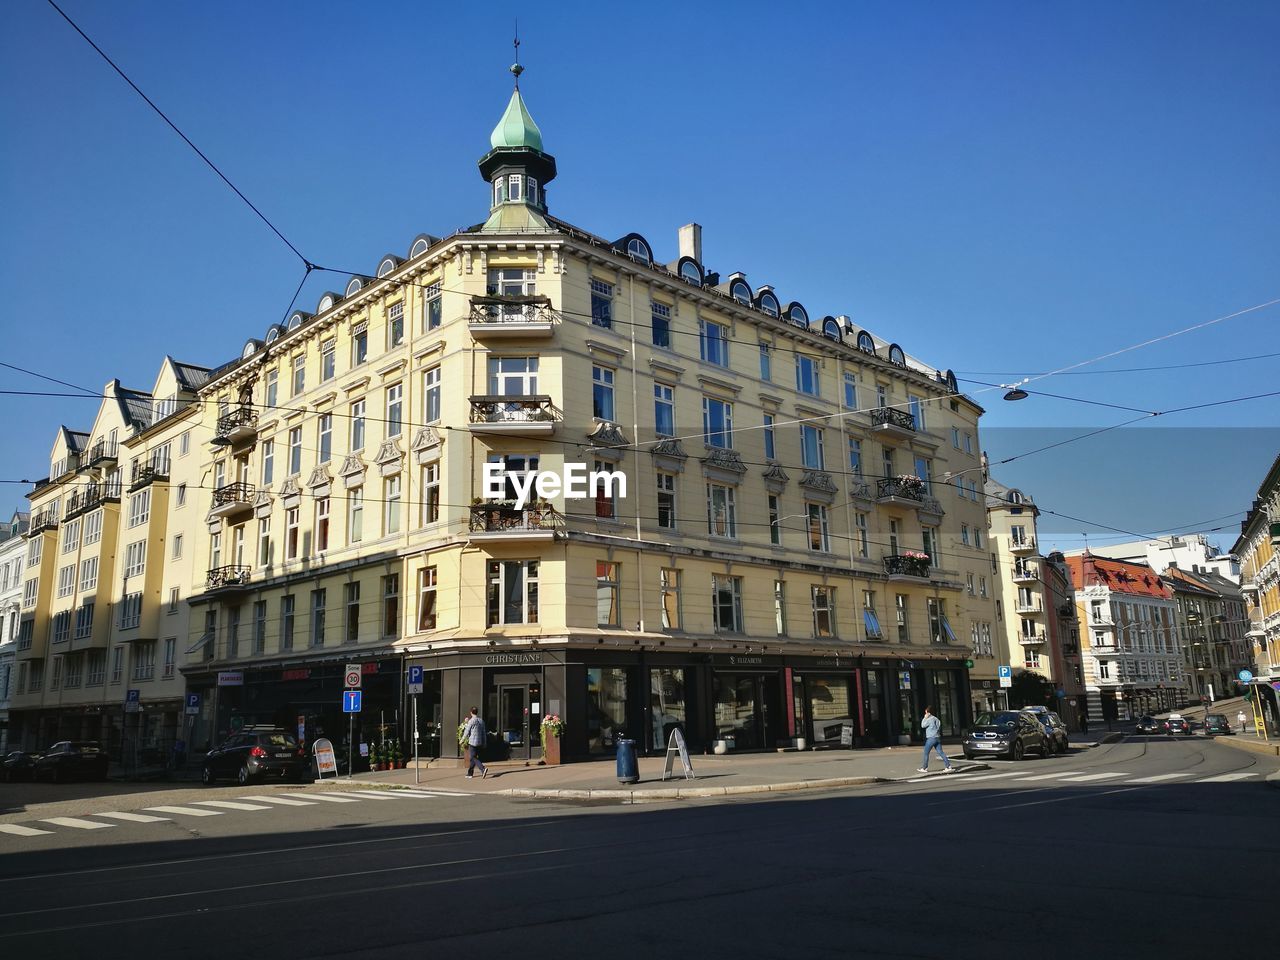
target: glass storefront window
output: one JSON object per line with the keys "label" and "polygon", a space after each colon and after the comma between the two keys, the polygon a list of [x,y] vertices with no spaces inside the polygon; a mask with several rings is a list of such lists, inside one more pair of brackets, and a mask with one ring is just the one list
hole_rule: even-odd
{"label": "glass storefront window", "polygon": [[622,668],[588,668],[587,673],[587,729],[589,752],[595,754],[614,752],[616,739],[622,737],[625,730],[627,710],[627,671]]}
{"label": "glass storefront window", "polygon": [[842,677],[823,678],[808,677],[805,682],[811,727],[812,742],[816,744],[826,743],[839,745],[843,726],[854,726],[850,696],[850,681]]}
{"label": "glass storefront window", "polygon": [[942,735],[958,735],[961,727],[959,715],[959,699],[956,688],[958,674],[954,671],[937,670],[932,672],[932,704],[934,714],[940,719]]}
{"label": "glass storefront window", "polygon": [[686,725],[688,708],[684,680],[684,670],[680,668],[659,668],[650,670],[651,697],[650,720],[652,747],[656,750],[663,750],[670,740],[671,732],[678,728],[687,735]]}

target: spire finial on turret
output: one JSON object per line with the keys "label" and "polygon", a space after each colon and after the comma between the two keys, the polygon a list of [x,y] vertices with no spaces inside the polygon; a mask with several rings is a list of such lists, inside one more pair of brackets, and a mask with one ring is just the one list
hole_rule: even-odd
{"label": "spire finial on turret", "polygon": [[515,78],[515,87],[518,91],[519,82],[519,78],[524,69],[519,60],[519,50],[520,42],[518,34],[518,17],[515,22],[515,34],[513,42],[515,53],[515,61],[509,69]]}

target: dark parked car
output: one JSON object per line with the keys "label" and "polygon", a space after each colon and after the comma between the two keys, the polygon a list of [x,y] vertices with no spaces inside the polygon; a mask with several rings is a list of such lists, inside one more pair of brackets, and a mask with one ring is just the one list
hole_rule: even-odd
{"label": "dark parked car", "polygon": [[221,779],[234,779],[242,785],[261,780],[275,780],[306,783],[312,779],[312,762],[292,732],[279,728],[249,727],[232,736],[224,743],[207,754],[202,768],[202,783],[210,785]]}
{"label": "dark parked car", "polygon": [[1234,731],[1227,716],[1222,714],[1208,714],[1205,719],[1204,726],[1204,731],[1206,735],[1234,735]]}
{"label": "dark parked car", "polygon": [[1046,745],[1049,755],[1058,755],[1065,754],[1069,748],[1069,738],[1066,726],[1059,716],[1042,706],[1023,707],[1021,712],[1031,715],[1042,727],[1046,737]]}
{"label": "dark parked car", "polygon": [[1049,755],[1048,737],[1042,724],[1029,713],[1013,711],[981,714],[966,734],[963,744],[965,758],[972,759],[980,756],[991,757],[1004,757],[1014,760],[1021,760],[1028,751],[1044,756]]}
{"label": "dark parked car", "polygon": [[1171,735],[1179,735],[1190,736],[1192,733],[1191,723],[1186,719],[1179,715],[1172,715],[1165,720],[1163,725],[1165,732]]}
{"label": "dark parked car", "polygon": [[98,741],[77,740],[57,742],[34,761],[33,779],[60,782],[78,779],[104,781],[107,777],[109,758]]}
{"label": "dark parked car", "polygon": [[1137,721],[1136,732],[1140,734],[1158,734],[1161,730],[1161,726],[1155,718],[1149,715],[1144,715]]}
{"label": "dark parked car", "polygon": [[0,767],[0,779],[6,782],[28,781],[33,779],[35,762],[40,754],[20,751],[14,751],[6,754]]}

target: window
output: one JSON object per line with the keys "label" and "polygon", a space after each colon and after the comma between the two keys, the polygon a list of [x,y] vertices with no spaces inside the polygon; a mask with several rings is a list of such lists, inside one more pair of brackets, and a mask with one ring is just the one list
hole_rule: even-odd
{"label": "window", "polygon": [[315,500],[315,542],[314,553],[321,553],[329,549],[330,513],[330,500],[327,496]]}
{"label": "window", "polygon": [[877,394],[877,407],[883,408],[887,406],[888,402],[888,388],[883,384],[877,384],[876,390]]}
{"label": "window", "polygon": [[[86,546],[101,541],[103,514],[102,510],[97,510],[84,518],[84,527],[83,542]],[[181,492],[185,493],[185,484],[179,488]],[[180,506],[182,497],[180,496]]]}
{"label": "window", "polygon": [[763,437],[765,456],[767,460],[776,460],[775,432],[774,425],[776,417],[772,414],[763,414]]}
{"label": "window", "polygon": [[905,644],[910,642],[908,615],[908,596],[901,594],[895,594],[895,609],[898,637],[898,641]]}
{"label": "window", "polygon": [[399,609],[400,581],[399,574],[389,574],[382,577],[382,613],[382,636],[387,637],[399,637]]}
{"label": "window", "polygon": [[[602,519],[617,519],[616,487],[601,477],[594,481],[593,495],[595,506],[595,517]],[[597,473],[606,474],[610,469],[610,465],[598,460],[593,462],[593,470]]]}
{"label": "window", "polygon": [[700,320],[699,324],[700,334],[700,356],[703,361],[724,367],[729,367],[728,348],[728,326],[708,320]]}
{"label": "window", "polygon": [[983,536],[981,528],[975,526],[974,531],[974,547],[981,550],[983,546]]}
{"label": "window", "polygon": [[984,576],[979,576],[979,596],[985,599],[988,595],[987,584],[987,578]]}
{"label": "window", "polygon": [[591,318],[594,325],[607,329],[612,327],[612,307],[613,285],[598,279],[592,278],[590,282],[591,296]]}
{"label": "window", "polygon": [[360,581],[355,581],[344,585],[346,615],[345,620],[344,643],[349,644],[357,643],[359,639],[360,619]]}
{"label": "window", "polygon": [[707,446],[728,449],[733,447],[732,423],[733,405],[729,402],[709,397],[703,397],[702,402],[704,441]]}
{"label": "window", "polygon": [[86,686],[92,687],[97,686],[102,686],[104,682],[106,669],[106,650],[92,650],[87,653],[87,671]]}
{"label": "window", "polygon": [[538,357],[490,357],[488,361],[489,393],[495,396],[532,396],[538,394]]}
{"label": "window", "polygon": [[963,449],[966,454],[973,454],[973,439],[970,433],[967,432],[963,434]]}
{"label": "window", "polygon": [[81,563],[80,589],[82,592],[96,589],[98,579],[99,559],[96,557],[85,558]]}
{"label": "window", "polygon": [[674,474],[659,471],[656,475],[657,493],[657,523],[660,528],[672,530],[676,529],[676,478]]}
{"label": "window", "polygon": [[23,604],[24,608],[34,606],[36,602],[37,598],[38,579],[29,579],[24,585]]}
{"label": "window", "polygon": [[388,348],[394,347],[403,343],[405,334],[404,323],[404,305],[402,301],[391,305],[388,311]]}
{"label": "window", "polygon": [[182,554],[184,538],[182,534],[175,534],[172,539],[172,558],[177,559],[181,558]]}
{"label": "window", "polygon": [[289,451],[289,474],[295,476],[301,473],[302,461],[302,426],[290,428],[288,435]]}
{"label": "window", "polygon": [[254,623],[253,632],[253,646],[252,651],[254,655],[265,654],[267,607],[266,600],[255,601],[253,608]]}
{"label": "window", "polygon": [[396,383],[386,388],[386,434],[388,438],[400,436],[403,428],[403,383]]}
{"label": "window", "polygon": [[424,423],[434,423],[439,421],[441,417],[441,369],[438,365],[424,370],[423,383]]}
{"label": "window", "polygon": [[[29,681],[27,686],[28,692],[36,692],[42,689],[44,676],[44,659],[34,659],[29,661],[30,665]],[[22,679],[21,668],[28,666],[24,662],[20,667],[20,675],[19,684],[21,688]]]}
{"label": "window", "polygon": [[259,518],[258,523],[258,564],[262,567],[270,566],[273,560],[270,533],[270,518]]}
{"label": "window", "polygon": [[777,495],[769,494],[767,498],[770,544],[781,545],[781,525],[780,500]]}
{"label": "window", "polygon": [[442,309],[441,284],[437,282],[426,287],[423,296],[427,298],[426,305],[426,325],[428,330],[438,329],[442,324]]}
{"label": "window", "polygon": [[281,624],[280,643],[281,652],[293,650],[295,625],[295,597],[291,595],[283,595],[280,600],[280,620]]}
{"label": "window", "polygon": [[262,487],[269,487],[273,483],[274,475],[274,440],[264,440],[262,446]]}
{"label": "window", "polygon": [[328,339],[321,344],[321,381],[325,382],[333,378],[336,373],[336,340]]}
{"label": "window", "polygon": [[50,622],[50,642],[56,644],[65,642],[70,639],[71,611],[64,611],[53,615]]}
{"label": "window", "polygon": [[514,174],[507,177],[508,187],[507,196],[508,200],[519,202],[522,198],[522,190],[523,176]]}
{"label": "window", "polygon": [[825,459],[823,429],[809,424],[802,424],[800,429],[802,442],[802,457],[804,468],[811,470],[825,470]]}
{"label": "window", "polygon": [[857,556],[864,559],[869,558],[869,534],[868,527],[869,517],[867,513],[855,512],[855,544]]}
{"label": "window", "polygon": [[27,566],[32,567],[37,565],[41,562],[43,537],[37,536],[29,542],[27,550]]}
{"label": "window", "polygon": [[76,567],[74,563],[60,568],[58,574],[58,582],[57,595],[59,598],[69,596],[74,592]]}
{"label": "window", "polygon": [[[955,449],[961,449],[960,430],[956,427],[952,427],[951,430],[952,444]],[[975,632],[977,628],[976,623],[974,626]]]}
{"label": "window", "polygon": [[165,678],[171,678],[174,674],[176,663],[175,664],[176,650],[176,638],[167,638],[164,640],[163,655],[162,676]]}
{"label": "window", "polygon": [[421,526],[437,522],[439,518],[441,493],[440,480],[440,461],[434,461],[423,466],[422,470],[423,478],[423,499],[421,509]]}
{"label": "window", "polygon": [[969,546],[970,544],[970,536],[968,524],[961,524],[961,541],[962,545]]}
{"label": "window", "polygon": [[150,488],[130,496],[128,527],[133,528],[145,523],[149,520],[151,493]]}
{"label": "window", "polygon": [[365,425],[366,403],[365,399],[359,399],[350,404],[350,449],[352,453],[363,450],[365,442]]}
{"label": "window", "polygon": [[614,385],[615,371],[595,364],[592,369],[593,387],[593,416],[597,419],[609,421],[613,421],[615,417],[615,396]]}
{"label": "window", "polygon": [[324,645],[325,635],[326,603],[327,591],[322,588],[311,591],[311,647],[320,647]]}
{"label": "window", "polygon": [[293,357],[291,362],[292,376],[292,391],[291,396],[296,397],[305,391],[305,355],[300,354]]}
{"label": "window", "polygon": [[733,487],[719,484],[707,484],[708,512],[708,533],[713,536],[729,538],[736,538],[736,517],[735,494]]}
{"label": "window", "polygon": [[274,409],[278,404],[278,387],[279,371],[275,367],[267,371],[265,378],[265,409]]}
{"label": "window", "polygon": [[775,624],[775,631],[778,636],[784,636],[788,633],[786,610],[786,585],[784,580],[775,580],[773,589]]}
{"label": "window", "polygon": [[286,547],[285,560],[291,560],[297,559],[299,552],[299,531],[300,507],[287,508],[285,515]]}
{"label": "window", "polygon": [[217,568],[221,566],[221,531],[215,531],[210,534],[210,568]]}
{"label": "window", "polygon": [[820,366],[817,358],[798,353],[796,353],[796,388],[799,392],[813,396],[820,396],[819,370]]}
{"label": "window", "polygon": [[538,622],[538,574],[539,562],[535,560],[521,561],[488,561],[487,622],[489,626]]}
{"label": "window", "polygon": [[237,605],[228,609],[227,632],[227,655],[231,658],[239,657],[239,634],[241,615],[241,607]]}
{"label": "window", "polygon": [[78,548],[80,539],[80,519],[75,519],[64,524],[63,533],[63,542],[62,551],[64,554],[72,551]]}
{"label": "window", "polygon": [[846,372],[844,375],[844,406],[849,410],[856,410],[858,406],[857,401],[857,381],[856,374],[852,372]]}
{"label": "window", "polygon": [[597,626],[614,627],[621,627],[620,614],[620,584],[619,563],[596,561],[596,592]]}
{"label": "window", "polygon": [[360,542],[363,537],[363,516],[364,496],[363,487],[358,487],[351,490],[348,503],[348,544],[354,544]]}
{"label": "window", "polygon": [[332,454],[332,432],[333,418],[331,413],[323,413],[317,418],[318,426],[318,463],[322,464],[330,462]]}
{"label": "window", "polygon": [[674,396],[674,388],[668,385],[656,382],[653,387],[655,411],[655,432],[658,437],[675,437]]}
{"label": "window", "polygon": [[401,506],[402,488],[401,475],[396,475],[384,479],[384,536],[400,532],[401,518]]}
{"label": "window", "polygon": [[938,548],[939,542],[937,528],[934,527],[922,526],[922,550],[928,557],[932,564],[937,564],[939,559]]}
{"label": "window", "polygon": [[655,301],[651,303],[651,332],[653,345],[663,348],[670,349],[671,345],[671,307]]}
{"label": "window", "polygon": [[64,657],[59,656],[52,659],[52,668],[49,687],[51,691],[59,690],[61,683]]}
{"label": "window", "polygon": [[661,568],[660,573],[661,607],[662,613],[662,629],[667,630],[682,630],[681,586],[680,582],[681,570],[674,568]]}
{"label": "window", "polygon": [[713,617],[714,629],[719,632],[743,632],[742,578],[717,574],[712,576],[713,608]]}
{"label": "window", "polygon": [[124,646],[116,646],[113,651],[111,677],[111,684],[117,684],[121,682],[123,674],[124,650]]}
{"label": "window", "polygon": [[352,366],[357,367],[368,359],[368,344],[367,323],[361,323],[352,328]]}
{"label": "window", "polygon": [[418,615],[417,630],[421,632],[437,629],[437,568],[433,566],[428,566],[421,569],[418,576]]}
{"label": "window", "polygon": [[825,505],[808,503],[806,509],[809,550],[817,552],[830,552],[830,546],[827,509]]}
{"label": "window", "polygon": [[180,597],[179,587],[171,587],[170,589],[167,610],[168,614],[174,614],[178,612]]}
{"label": "window", "polygon": [[915,430],[922,431],[926,429],[924,410],[924,404],[921,398],[913,395],[908,394],[908,405],[914,422]]}
{"label": "window", "polygon": [[126,558],[124,572],[125,577],[139,576],[145,571],[146,541],[142,540],[128,545],[126,549]]}
{"label": "window", "polygon": [[126,594],[120,602],[120,629],[131,629],[139,626],[141,616],[143,595],[140,593]]}
{"label": "window", "polygon": [[975,595],[975,575],[971,572],[966,573],[966,591],[969,596]]}
{"label": "window", "polygon": [[958,642],[947,619],[945,609],[945,599],[930,596],[927,600],[927,606],[930,629],[930,635],[932,642],[940,644],[954,644]]}
{"label": "window", "polygon": [[759,360],[760,378],[765,381],[772,381],[772,347],[769,343],[763,342],[759,342]]}
{"label": "window", "polygon": [[815,585],[812,588],[813,625],[814,636],[820,638],[836,636],[835,612],[835,589],[831,587]]}

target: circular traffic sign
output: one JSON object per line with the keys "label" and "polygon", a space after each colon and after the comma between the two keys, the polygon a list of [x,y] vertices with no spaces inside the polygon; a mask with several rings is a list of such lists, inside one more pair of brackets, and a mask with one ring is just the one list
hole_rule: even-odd
{"label": "circular traffic sign", "polygon": [[1238,672],[1238,677],[1241,682],[1248,682],[1253,679],[1253,674],[1248,669],[1243,669]]}
{"label": "circular traffic sign", "polygon": [[361,674],[359,670],[348,670],[345,675],[344,685],[348,688],[357,688],[361,686]]}

